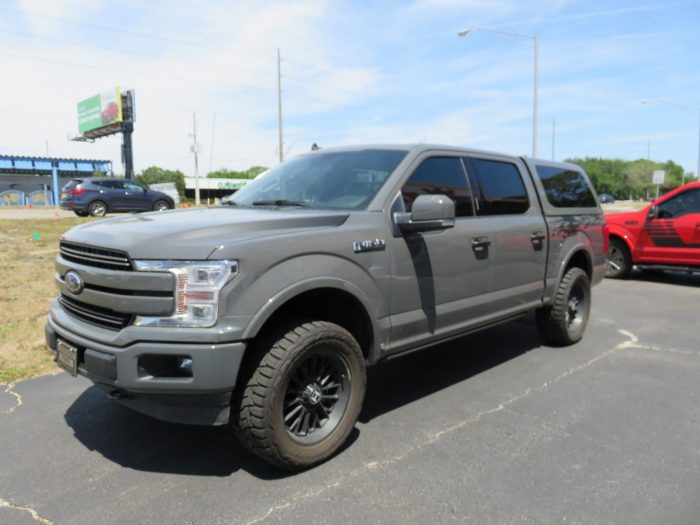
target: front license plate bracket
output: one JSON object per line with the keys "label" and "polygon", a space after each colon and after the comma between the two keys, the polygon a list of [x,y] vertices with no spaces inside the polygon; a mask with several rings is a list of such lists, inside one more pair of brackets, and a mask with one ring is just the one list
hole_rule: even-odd
{"label": "front license plate bracket", "polygon": [[77,376],[78,352],[78,348],[60,339],[57,339],[57,351],[55,361],[60,367],[73,376]]}

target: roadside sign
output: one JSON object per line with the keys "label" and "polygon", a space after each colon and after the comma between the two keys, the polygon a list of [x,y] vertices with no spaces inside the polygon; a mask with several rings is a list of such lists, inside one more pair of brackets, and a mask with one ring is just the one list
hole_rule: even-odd
{"label": "roadside sign", "polygon": [[663,170],[657,170],[653,171],[653,184],[659,185],[663,185],[665,181],[665,171]]}

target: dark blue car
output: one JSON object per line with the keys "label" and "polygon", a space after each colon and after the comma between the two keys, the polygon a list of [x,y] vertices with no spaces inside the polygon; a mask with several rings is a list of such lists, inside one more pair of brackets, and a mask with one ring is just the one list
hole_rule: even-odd
{"label": "dark blue car", "polygon": [[74,211],[78,216],[103,216],[107,213],[120,212],[149,211],[162,211],[174,208],[174,202],[172,198],[164,193],[148,189],[134,181],[117,178],[101,178],[72,179],[61,191],[60,207]]}

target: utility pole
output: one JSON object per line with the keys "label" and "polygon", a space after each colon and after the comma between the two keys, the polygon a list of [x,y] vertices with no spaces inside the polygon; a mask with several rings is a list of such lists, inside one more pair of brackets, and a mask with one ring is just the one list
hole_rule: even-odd
{"label": "utility pole", "polygon": [[280,50],[278,47],[277,52],[277,76],[278,98],[278,138],[279,160],[281,164],[284,159],[283,134],[282,119],[281,85],[281,61]]}
{"label": "utility pole", "polygon": [[555,117],[553,117],[552,122],[552,157],[551,161],[555,161],[555,136],[556,130],[555,132],[556,126],[556,122]]}
{"label": "utility pole", "polygon": [[533,94],[534,92],[533,101],[533,142],[532,147],[533,151],[532,158],[537,158],[538,130],[538,97],[539,75],[539,36],[536,32],[533,36],[534,38],[534,55]]}
{"label": "utility pole", "polygon": [[199,145],[197,142],[196,114],[197,113],[193,113],[193,132],[191,135],[193,142],[190,150],[194,153],[195,175],[195,204],[200,206],[200,195],[199,180],[198,157]]}
{"label": "utility pole", "polygon": [[215,119],[216,115],[214,111],[212,121],[212,123],[211,146],[210,147],[209,172],[210,174],[212,171],[213,156],[214,148],[215,125]]}

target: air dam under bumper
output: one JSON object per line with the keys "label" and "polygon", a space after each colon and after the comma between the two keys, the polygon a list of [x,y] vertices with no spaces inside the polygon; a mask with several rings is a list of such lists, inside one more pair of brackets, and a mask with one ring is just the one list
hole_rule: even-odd
{"label": "air dam under bumper", "polygon": [[[244,342],[204,344],[161,342],[138,342],[126,347],[117,347],[99,343],[67,330],[61,326],[49,315],[45,329],[46,340],[49,347],[56,352],[57,337],[78,348],[78,373],[94,382],[99,388],[124,405],[161,420],[180,423],[203,425],[225,425],[229,418],[230,394],[233,389],[246,346]],[[144,356],[182,356],[191,359],[191,377],[154,377],[139,366]]]}

